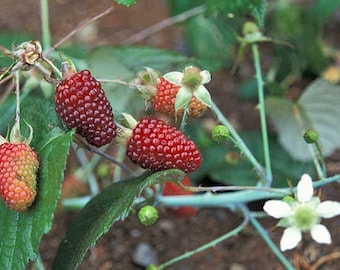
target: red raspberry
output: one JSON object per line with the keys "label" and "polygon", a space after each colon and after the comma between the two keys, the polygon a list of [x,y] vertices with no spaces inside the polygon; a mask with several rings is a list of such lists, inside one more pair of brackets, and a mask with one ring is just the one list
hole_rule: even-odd
{"label": "red raspberry", "polygon": [[181,169],[186,172],[192,172],[198,169],[202,160],[201,155],[194,142],[190,140],[182,133],[174,127],[169,126],[161,120],[149,117],[145,117],[141,119],[133,130],[133,133],[127,144],[126,154],[135,163],[146,169],[157,171],[173,168]]}
{"label": "red raspberry", "polygon": [[86,138],[87,142],[98,147],[110,143],[116,135],[116,126],[114,122],[114,117],[111,106],[100,83],[94,78],[93,78],[88,70],[84,70],[75,74],[74,74],[67,78],[57,85],[55,95],[56,111],[62,120],[64,121],[68,128],[76,128],[77,133]]}
{"label": "red raspberry", "polygon": [[[164,185],[162,192],[163,197],[164,196],[173,196],[188,195],[192,195],[193,193],[188,191],[184,191],[178,184],[171,182],[166,182]],[[174,208],[170,208],[173,213],[178,217],[188,217],[193,216],[195,215],[197,211],[194,207],[190,206],[180,206],[182,207]],[[182,184],[189,186],[191,185],[190,180],[190,179],[187,175],[182,179]]]}
{"label": "red raspberry", "polygon": [[34,201],[36,194],[36,179],[39,162],[36,153],[32,150],[30,146],[24,143],[4,143],[0,145],[0,194],[7,205],[16,211],[20,212],[25,211]]}
{"label": "red raspberry", "polygon": [[[153,98],[153,107],[155,111],[162,112],[168,115],[173,116],[175,115],[175,104],[176,96],[180,88],[180,86],[175,85],[163,78],[162,77],[160,81],[157,85],[156,95]],[[206,110],[207,106],[201,102],[194,96],[190,99],[189,113],[188,111],[189,116],[193,117],[197,117],[201,115]],[[180,109],[177,113],[177,117],[183,115],[184,109]]]}

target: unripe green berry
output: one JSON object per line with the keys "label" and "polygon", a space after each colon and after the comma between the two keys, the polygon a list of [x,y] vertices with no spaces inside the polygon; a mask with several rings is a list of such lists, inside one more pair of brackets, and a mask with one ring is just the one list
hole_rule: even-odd
{"label": "unripe green berry", "polygon": [[218,125],[216,126],[215,126],[212,132],[212,136],[213,140],[219,143],[228,140],[230,135],[229,130],[228,128],[222,125]]}
{"label": "unripe green berry", "polygon": [[158,217],[158,212],[156,208],[148,205],[141,208],[138,214],[138,217],[141,223],[144,225],[148,226],[153,224],[157,221]]}
{"label": "unripe green berry", "polygon": [[259,28],[258,27],[255,23],[251,22],[247,21],[249,22],[246,22],[243,26],[242,32],[244,36],[251,34],[253,34],[259,32]]}
{"label": "unripe green berry", "polygon": [[309,129],[304,133],[303,137],[306,143],[311,144],[316,143],[318,140],[318,134],[315,130],[311,129]]}
{"label": "unripe green berry", "polygon": [[153,264],[149,264],[151,265],[147,265],[149,266],[145,269],[148,270],[156,270],[159,268]]}

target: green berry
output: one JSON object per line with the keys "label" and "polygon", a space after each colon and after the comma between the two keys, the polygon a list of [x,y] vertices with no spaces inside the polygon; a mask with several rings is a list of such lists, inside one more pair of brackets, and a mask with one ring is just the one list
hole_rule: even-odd
{"label": "green berry", "polygon": [[316,143],[318,140],[318,134],[315,130],[311,129],[309,129],[304,133],[303,137],[306,143],[311,144]]}
{"label": "green berry", "polygon": [[228,128],[222,125],[218,125],[216,126],[215,126],[212,132],[212,136],[213,140],[219,143],[228,140],[230,135],[229,130]]}
{"label": "green berry", "polygon": [[141,223],[144,225],[148,226],[153,224],[157,221],[158,217],[158,212],[156,208],[148,205],[141,208],[138,214],[138,217]]}
{"label": "green berry", "polygon": [[159,268],[153,264],[149,264],[151,265],[147,265],[149,266],[145,269],[148,270],[156,270]]}

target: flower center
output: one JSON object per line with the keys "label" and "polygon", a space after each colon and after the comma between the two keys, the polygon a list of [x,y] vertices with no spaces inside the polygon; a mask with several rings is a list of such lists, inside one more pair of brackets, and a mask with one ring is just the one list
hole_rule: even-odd
{"label": "flower center", "polygon": [[182,84],[189,89],[193,91],[195,90],[201,85],[202,81],[202,76],[200,75],[200,71],[198,68],[190,66],[191,67],[187,67],[184,71],[184,74]]}
{"label": "flower center", "polygon": [[307,231],[311,229],[313,225],[314,225],[319,222],[319,219],[314,209],[307,205],[300,205],[295,209],[293,218],[294,220],[295,226],[301,230],[302,231]]}

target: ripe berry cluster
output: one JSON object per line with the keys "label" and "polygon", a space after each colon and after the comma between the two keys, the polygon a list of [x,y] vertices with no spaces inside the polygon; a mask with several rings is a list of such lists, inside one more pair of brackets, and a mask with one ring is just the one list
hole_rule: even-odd
{"label": "ripe berry cluster", "polygon": [[198,169],[202,160],[201,155],[194,142],[190,140],[182,133],[174,127],[170,126],[161,120],[150,117],[144,117],[138,122],[137,126],[133,129],[133,133],[128,142],[126,152],[128,157],[143,168],[150,169],[156,171],[164,170],[172,168],[180,169],[186,172],[192,172]]}
{"label": "ripe berry cluster", "polygon": [[114,117],[111,106],[99,81],[94,78],[88,70],[84,70],[67,78],[57,85],[55,95],[56,111],[60,117],[69,128],[76,128],[77,133],[86,138],[87,142],[98,147],[110,143],[116,135],[116,125],[114,121]]}
{"label": "ripe berry cluster", "polygon": [[30,146],[24,143],[4,143],[0,145],[0,194],[5,203],[11,208],[19,212],[26,211],[28,207],[32,204],[36,196],[36,180],[39,163],[37,156]]}
{"label": "ripe berry cluster", "polygon": [[[116,135],[116,126],[111,106],[105,95],[105,93],[100,84],[91,74],[88,70],[84,70],[67,77],[67,78],[57,85],[55,95],[56,112],[69,128],[76,128],[77,133],[86,138],[89,143],[98,147],[110,143]],[[200,153],[194,142],[190,140],[181,132],[175,128],[158,119],[150,117],[145,117],[141,119],[133,130],[131,138],[128,140],[126,153],[129,158],[135,163],[146,169],[150,169],[156,171],[174,168],[180,169],[186,172],[192,172],[198,169],[202,161]],[[161,106],[173,111],[174,104],[174,100],[178,91],[178,87],[173,85],[164,79],[162,79],[158,87],[159,90],[154,99],[154,106],[159,108]],[[192,111],[199,111],[196,106]]]}

